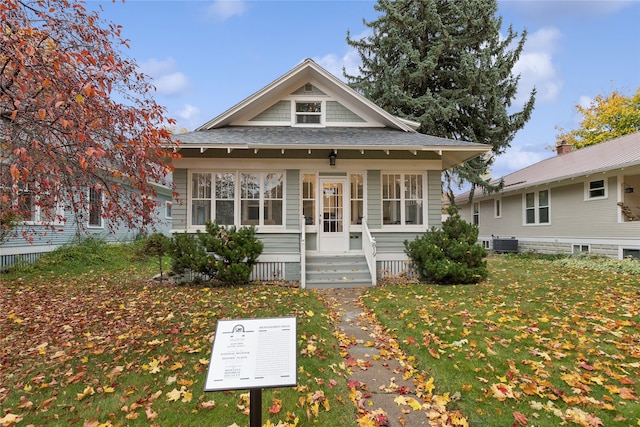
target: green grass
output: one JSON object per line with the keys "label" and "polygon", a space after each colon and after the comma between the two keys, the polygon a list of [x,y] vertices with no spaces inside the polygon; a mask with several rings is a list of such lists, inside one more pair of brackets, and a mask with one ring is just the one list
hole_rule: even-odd
{"label": "green grass", "polygon": [[[345,368],[333,330],[332,314],[317,293],[284,286],[255,284],[237,287],[213,287],[152,282],[149,278],[158,272],[157,262],[139,256],[138,245],[109,245],[90,241],[83,248],[69,247],[42,258],[34,266],[16,268],[0,279],[0,420],[14,414],[22,418],[18,425],[96,425],[249,426],[247,390],[204,393],[203,388],[217,319],[297,316],[298,387],[263,390],[263,423],[275,425],[356,426],[355,409],[350,400]],[[640,282],[632,264],[577,258],[541,257],[530,254],[490,259],[490,279],[478,285],[444,286],[417,284],[379,286],[368,291],[363,300],[421,369],[434,378],[435,394],[460,394],[447,408],[461,411],[471,426],[538,426],[577,425],[638,426],[640,422]],[[279,400],[283,405],[276,414],[268,411]],[[527,422],[519,425],[513,413],[527,417]]]}
{"label": "green grass", "polygon": [[452,404],[452,409],[460,409],[472,426],[505,426],[515,424],[514,413],[520,413],[528,419],[526,425],[555,426],[565,422],[581,425],[602,425],[637,426],[640,421],[640,275],[619,271],[618,262],[611,262],[611,273],[602,267],[607,262],[599,260],[595,271],[587,261],[532,257],[496,257],[489,261],[491,276],[484,284],[461,286],[442,286],[418,284],[382,286],[368,291],[364,301],[382,323],[403,342],[406,352],[416,357],[417,365],[435,379],[436,393],[461,393],[461,399]]}
{"label": "green grass", "polygon": [[[230,288],[160,284],[148,280],[157,270],[156,262],[139,260],[134,263],[127,257],[114,262],[104,253],[86,264],[83,273],[76,269],[71,275],[57,254],[55,263],[44,258],[35,266],[23,271],[14,271],[0,282],[0,419],[10,413],[23,418],[18,425],[117,425],[226,426],[234,424],[248,427],[247,390],[205,393],[203,389],[217,320],[233,318],[297,316],[298,348],[298,387],[267,389],[263,391],[263,421],[274,424],[309,425],[353,424],[355,408],[348,398],[344,368],[326,306],[316,293],[289,287],[254,285]],[[109,248],[105,251],[119,250],[120,255],[134,253],[134,247]],[[276,399],[282,401],[282,409],[272,415],[269,411]],[[176,401],[171,400],[171,392],[178,393]]]}

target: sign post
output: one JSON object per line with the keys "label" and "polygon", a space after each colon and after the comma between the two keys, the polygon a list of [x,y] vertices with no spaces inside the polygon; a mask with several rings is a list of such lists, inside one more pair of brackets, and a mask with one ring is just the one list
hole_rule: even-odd
{"label": "sign post", "polygon": [[297,386],[296,317],[285,317],[281,318],[234,319],[226,320],[218,320],[204,391],[216,391],[250,389],[250,427],[258,427],[262,426],[262,388]]}

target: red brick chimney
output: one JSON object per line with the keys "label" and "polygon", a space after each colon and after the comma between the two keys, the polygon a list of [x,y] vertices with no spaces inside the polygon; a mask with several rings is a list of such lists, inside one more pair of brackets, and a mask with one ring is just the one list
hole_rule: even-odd
{"label": "red brick chimney", "polygon": [[572,145],[568,144],[564,139],[561,143],[556,145],[556,149],[557,155],[563,155],[568,153],[572,151]]}

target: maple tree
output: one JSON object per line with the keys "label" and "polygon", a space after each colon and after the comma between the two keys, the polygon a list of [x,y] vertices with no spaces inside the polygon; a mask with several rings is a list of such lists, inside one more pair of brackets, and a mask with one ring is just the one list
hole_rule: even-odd
{"label": "maple tree", "polygon": [[[125,58],[118,49],[128,46],[119,26],[101,19],[97,11],[89,11],[81,0],[5,0],[0,6],[0,176],[3,238],[7,230],[18,224],[41,225],[48,230],[68,220],[67,211],[80,231],[92,215],[103,220],[112,231],[121,225],[136,229],[147,227],[154,220],[154,184],[169,185],[170,159],[175,155],[163,148],[163,144],[172,144],[168,128],[176,122],[165,116],[165,109],[151,98],[154,88],[147,77],[139,71],[134,60]],[[22,229],[25,237],[34,232],[32,227]],[[95,203],[90,213],[90,197]]]}
{"label": "maple tree", "polygon": [[627,96],[616,90],[607,96],[599,95],[587,106],[575,105],[576,110],[581,117],[580,125],[577,129],[566,131],[559,127],[555,128],[561,132],[556,136],[556,146],[564,142],[577,149],[607,141],[614,138],[640,131],[640,86],[633,95]]}

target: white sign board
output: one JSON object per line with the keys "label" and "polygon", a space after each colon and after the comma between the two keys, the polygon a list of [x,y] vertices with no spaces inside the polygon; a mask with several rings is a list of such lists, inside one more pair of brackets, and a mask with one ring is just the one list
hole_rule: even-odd
{"label": "white sign board", "polygon": [[284,317],[282,318],[269,318],[218,320],[204,390],[213,391],[292,386],[297,386],[296,317]]}

